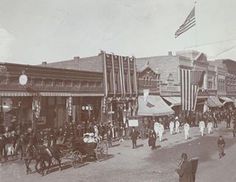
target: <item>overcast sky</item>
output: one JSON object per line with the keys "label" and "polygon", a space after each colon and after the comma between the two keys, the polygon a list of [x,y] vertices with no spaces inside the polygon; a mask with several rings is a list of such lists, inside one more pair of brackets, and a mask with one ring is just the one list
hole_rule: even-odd
{"label": "overcast sky", "polygon": [[202,51],[207,54],[210,59],[221,58],[227,58],[236,59],[236,0],[198,0],[196,7],[196,17],[197,25],[176,39],[175,40],[174,33],[183,22],[194,6],[194,0],[0,0],[0,62],[12,62],[26,64],[40,64],[43,60],[48,62],[71,59],[76,56],[84,57],[97,55],[101,50],[118,54],[140,57],[166,55],[169,50],[175,52],[180,50],[191,49]]}

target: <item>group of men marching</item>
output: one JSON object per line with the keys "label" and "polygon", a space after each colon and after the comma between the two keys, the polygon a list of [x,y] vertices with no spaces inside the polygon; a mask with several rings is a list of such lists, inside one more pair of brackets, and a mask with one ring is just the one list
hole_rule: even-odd
{"label": "group of men marching", "polygon": [[[180,121],[179,117],[177,116],[174,118],[173,116],[169,123],[169,130],[171,135],[177,134],[180,133],[180,126],[183,121]],[[163,141],[163,136],[165,129],[164,125],[160,122],[156,121],[154,121],[153,130],[152,134],[151,135],[152,137],[153,133],[158,137],[160,142]],[[198,123],[201,136],[204,136],[205,130],[207,127],[207,133],[210,134],[213,132],[213,122],[209,121],[206,123],[203,119],[198,122],[200,123]],[[190,137],[190,124],[187,122],[186,122],[182,125],[183,127],[184,139],[189,139]]]}

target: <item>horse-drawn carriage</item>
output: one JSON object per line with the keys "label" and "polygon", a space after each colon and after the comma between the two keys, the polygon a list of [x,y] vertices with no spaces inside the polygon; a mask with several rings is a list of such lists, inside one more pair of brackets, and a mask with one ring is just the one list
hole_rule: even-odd
{"label": "horse-drawn carriage", "polygon": [[61,161],[69,161],[71,162],[71,166],[75,167],[78,163],[83,163],[85,158],[86,160],[87,161],[98,160],[102,158],[106,155],[108,154],[108,149],[106,143],[99,138],[95,137],[93,133],[86,133],[83,138],[73,138],[65,143],[61,144],[57,144],[50,147],[47,147],[43,145],[39,146],[31,146],[31,148],[28,152],[25,161],[27,172],[27,173],[30,171],[29,164],[34,158],[36,161],[35,168],[37,172],[43,175],[48,172],[48,171],[53,165],[53,159],[55,159],[59,165],[59,169],[61,169]]}

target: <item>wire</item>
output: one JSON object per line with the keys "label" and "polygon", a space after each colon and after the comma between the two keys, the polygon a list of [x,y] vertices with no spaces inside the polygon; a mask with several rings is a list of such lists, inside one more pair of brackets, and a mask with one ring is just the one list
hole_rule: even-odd
{"label": "wire", "polygon": [[187,49],[192,48],[205,46],[215,44],[221,43],[225,42],[234,41],[236,40],[236,38],[230,38],[232,39],[227,39],[218,41],[210,42],[202,44],[191,46],[184,48]]}
{"label": "wire", "polygon": [[215,58],[220,55],[233,49],[236,48],[236,45],[233,46],[224,50],[220,52],[214,56],[210,57],[212,58]]}

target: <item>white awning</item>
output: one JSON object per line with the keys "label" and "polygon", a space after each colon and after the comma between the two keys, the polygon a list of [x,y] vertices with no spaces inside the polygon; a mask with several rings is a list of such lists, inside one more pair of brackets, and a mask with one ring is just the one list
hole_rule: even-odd
{"label": "white awning", "polygon": [[231,98],[225,97],[220,97],[221,100],[223,100],[223,104],[230,103],[234,103],[234,102]]}
{"label": "white awning", "polygon": [[220,107],[224,105],[220,102],[220,101],[218,97],[214,96],[209,96],[207,100],[207,103],[208,107]]}
{"label": "white awning", "polygon": [[171,107],[167,105],[163,99],[159,96],[149,96],[151,95],[147,96],[147,100],[144,99],[144,96],[139,96],[138,99],[138,106],[139,104],[138,112],[138,116],[160,116],[174,114],[174,112],[171,108]]}
{"label": "white awning", "polygon": [[163,99],[170,103],[171,103],[170,107],[176,106],[180,106],[181,104],[181,97],[163,97]]}

